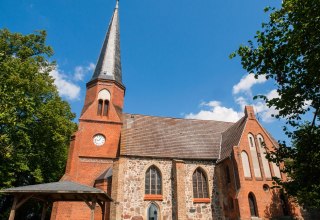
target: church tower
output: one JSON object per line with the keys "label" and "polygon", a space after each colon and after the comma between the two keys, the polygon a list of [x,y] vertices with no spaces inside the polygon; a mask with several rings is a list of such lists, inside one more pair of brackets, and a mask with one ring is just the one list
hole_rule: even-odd
{"label": "church tower", "polygon": [[[122,82],[122,76],[120,50],[120,38],[118,6],[118,1],[117,1],[102,47],[95,70],[91,79],[86,85],[86,95],[84,105],[79,120],[79,124],[78,131],[72,136],[65,175],[63,176],[62,180],[67,180],[90,186],[100,188],[111,193],[111,180],[108,178],[112,172],[113,163],[118,158],[119,150],[120,135],[122,124],[122,112],[124,100],[125,88]],[[77,210],[88,210],[85,204],[71,203],[60,203],[55,204],[52,215],[52,219],[79,219]],[[80,212],[82,217],[85,214]]]}
{"label": "church tower", "polygon": [[118,6],[118,0],[106,34],[106,35],[98,60],[95,70],[91,79],[87,84],[87,88],[85,100],[81,115],[79,119],[79,127],[74,140],[74,149],[70,149],[69,160],[67,166],[67,174],[73,176],[80,173],[81,166],[79,162],[84,161],[107,159],[116,159],[118,152],[118,148],[122,123],[121,120],[124,98],[125,88],[122,82],[122,76],[120,50],[120,38]]}

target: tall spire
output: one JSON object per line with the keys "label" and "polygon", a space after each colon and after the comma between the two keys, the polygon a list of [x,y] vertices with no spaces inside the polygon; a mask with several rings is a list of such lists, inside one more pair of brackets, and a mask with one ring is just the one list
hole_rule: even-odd
{"label": "tall spire", "polygon": [[118,7],[119,1],[117,0],[113,15],[109,24],[108,30],[104,41],[94,73],[92,77],[91,81],[95,79],[107,79],[114,80],[121,84],[122,84],[121,58],[120,55],[120,33],[119,22]]}

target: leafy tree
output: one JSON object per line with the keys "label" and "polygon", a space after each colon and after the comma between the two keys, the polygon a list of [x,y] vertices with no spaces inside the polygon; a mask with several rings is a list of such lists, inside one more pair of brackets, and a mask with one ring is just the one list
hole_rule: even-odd
{"label": "leafy tree", "polygon": [[257,31],[253,41],[249,40],[247,45],[242,45],[230,57],[240,56],[243,68],[249,72],[255,73],[256,77],[262,75],[269,79],[274,81],[276,86],[279,97],[268,99],[264,96],[260,95],[255,98],[264,98],[269,107],[274,107],[278,112],[275,118],[282,118],[286,121],[287,125],[284,129],[285,132],[292,141],[292,146],[290,147],[284,142],[279,142],[279,146],[269,156],[271,160],[277,163],[285,162],[285,168],[281,171],[287,174],[289,178],[287,182],[276,181],[282,185],[288,194],[296,198],[300,203],[309,208],[320,208],[320,127],[319,123],[320,119],[320,70],[319,66],[320,62],[320,1],[316,0],[283,0],[280,9],[268,7],[264,11],[270,14],[269,22],[262,24],[262,31]]}
{"label": "leafy tree", "polygon": [[[48,60],[53,53],[52,49],[45,44],[46,35],[45,31],[40,31],[34,34],[24,35],[17,33],[12,33],[5,29],[0,31],[0,189],[17,186],[56,181],[62,176],[65,167],[67,154],[67,147],[69,143],[69,138],[76,128],[76,124],[72,120],[76,117],[71,111],[68,103],[60,98],[49,72],[55,67],[55,63]],[[5,213],[6,208],[11,205],[6,196],[0,198],[0,213]],[[5,217],[0,214],[2,220]]]}

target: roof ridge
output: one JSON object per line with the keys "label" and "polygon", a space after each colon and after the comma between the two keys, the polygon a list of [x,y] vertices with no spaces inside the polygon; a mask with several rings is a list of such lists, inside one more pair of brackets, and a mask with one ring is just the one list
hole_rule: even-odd
{"label": "roof ridge", "polygon": [[221,133],[223,133],[227,132],[239,123],[244,119],[247,117],[245,116],[243,116],[243,117],[239,119],[239,120],[229,127],[224,131]]}
{"label": "roof ridge", "polygon": [[219,121],[217,120],[205,119],[195,119],[183,118],[168,116],[160,116],[150,115],[135,113],[122,113],[125,115],[133,115],[144,116],[158,118],[174,119],[181,120],[186,120],[201,121],[218,122],[234,124],[238,122]]}

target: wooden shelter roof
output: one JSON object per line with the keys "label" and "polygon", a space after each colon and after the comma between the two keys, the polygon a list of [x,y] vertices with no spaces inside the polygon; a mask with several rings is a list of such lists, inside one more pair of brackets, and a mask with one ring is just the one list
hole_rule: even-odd
{"label": "wooden shelter roof", "polygon": [[20,195],[32,195],[32,199],[44,200],[53,202],[56,201],[74,201],[95,200],[93,199],[108,202],[113,201],[111,197],[102,190],[92,187],[69,181],[60,181],[62,182],[57,182],[42,184],[31,185],[11,188],[0,190],[0,193],[15,195],[19,194]]}

